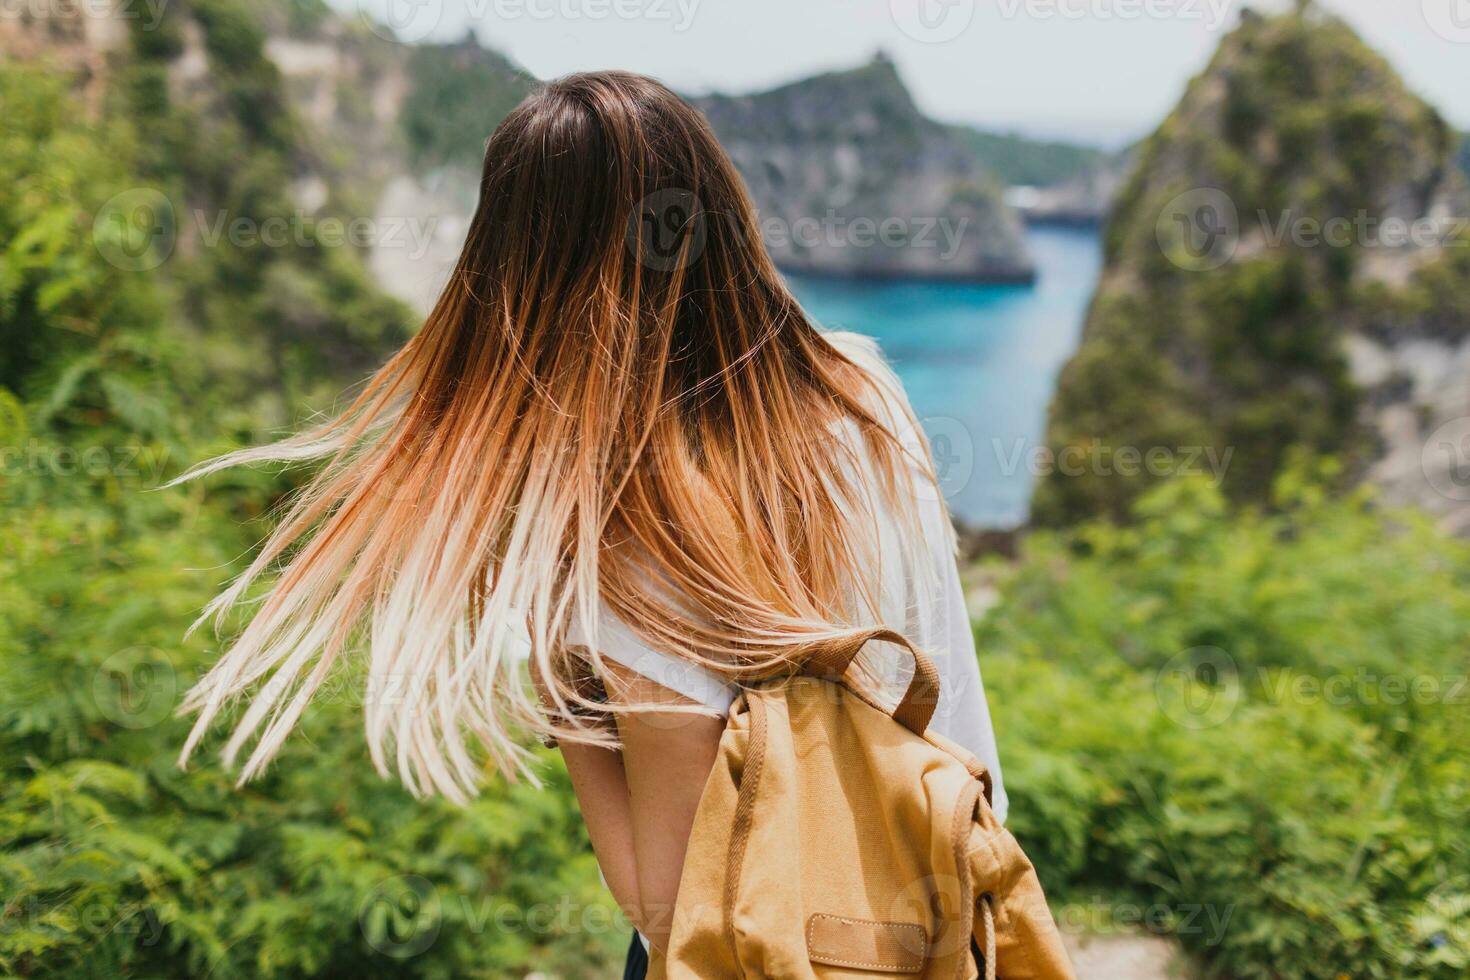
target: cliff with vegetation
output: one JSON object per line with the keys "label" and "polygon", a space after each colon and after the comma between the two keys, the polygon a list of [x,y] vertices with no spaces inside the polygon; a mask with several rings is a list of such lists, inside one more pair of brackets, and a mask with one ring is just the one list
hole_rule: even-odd
{"label": "cliff with vegetation", "polygon": [[1130,150],[1112,154],[1097,148],[1057,141],[1031,139],[1015,134],[994,133],[959,124],[951,128],[956,137],[973,151],[981,165],[1009,188],[1005,198],[1028,223],[1096,226],[1105,220],[1130,164]]}
{"label": "cliff with vegetation", "polygon": [[368,248],[372,274],[380,286],[422,314],[433,304],[459,251],[464,230],[476,204],[485,141],[504,116],[530,91],[536,80],[504,56],[479,44],[471,35],[452,43],[404,44],[391,40],[387,29],[331,14],[313,0],[294,0],[316,11],[311,17],[268,18],[270,37],[266,50],[282,72],[289,98],[315,133],[327,134],[351,184],[362,190],[361,214],[378,230]]}
{"label": "cliff with vegetation", "polygon": [[[336,680],[269,775],[241,791],[211,750],[187,773],[173,764],[189,723],[174,716],[183,692],[219,652],[208,628],[186,639],[188,623],[266,531],[265,515],[296,487],[296,474],[247,469],[187,489],[157,490],[193,460],[270,438],[378,363],[412,329],[409,311],[372,284],[365,247],[339,241],[331,221],[355,214],[356,160],[324,130],[308,125],[269,49],[269,15],[301,14],[306,5],[221,0],[173,0],[160,21],[91,22],[98,4],[56,5],[55,20],[1,21],[0,106],[0,523],[0,975],[23,977],[417,975],[605,976],[624,945],[561,770],[548,768],[551,791],[498,785],[467,809],[417,800],[374,774],[361,739],[361,689],[349,670]],[[570,902],[583,918],[552,915],[534,929],[503,928],[503,914]],[[370,88],[342,86],[340,112],[374,112]]]}
{"label": "cliff with vegetation", "polygon": [[792,272],[867,278],[919,278],[978,281],[1028,281],[1034,274],[1015,213],[1003,202],[1001,185],[985,170],[976,153],[950,129],[925,117],[914,103],[891,61],[881,54],[863,68],[817,76],[754,95],[706,97],[697,101],[742,173],[758,207],[767,243],[778,263]]}
{"label": "cliff with vegetation", "polygon": [[[91,144],[116,158],[113,196],[89,202],[82,212],[99,258],[140,280],[161,283],[161,336],[191,347],[195,354],[176,377],[178,391],[199,394],[190,384],[205,385],[258,433],[293,422],[307,406],[324,406],[346,382],[357,379],[410,334],[411,313],[375,287],[363,259],[370,249],[343,232],[370,206],[374,190],[337,134],[313,125],[295,102],[269,49],[271,30],[303,30],[313,17],[327,19],[326,7],[303,0],[248,4],[233,0],[183,0],[165,5],[61,5],[0,22],[0,47],[12,72],[16,103],[6,102],[8,147],[23,139],[9,124],[20,117],[32,75],[49,74],[64,88],[65,111],[97,134]],[[7,343],[7,384],[49,364],[67,379],[54,399],[84,398],[87,385],[126,344],[105,339],[106,320],[83,334],[27,329]],[[106,391],[124,398],[115,378]]]}
{"label": "cliff with vegetation", "polygon": [[[829,275],[1023,282],[1032,276],[1016,217],[987,168],[988,161],[1043,178],[1074,172],[1091,154],[1004,137],[966,136],[924,118],[886,58],[862,68],[811,78],[762,94],[697,100],[736,161],[760,208],[764,238],[780,265],[790,271]],[[284,75],[291,98],[317,131],[328,133],[376,194],[373,213],[387,223],[432,216],[435,224],[412,251],[375,246],[371,266],[382,285],[422,311],[431,303],[458,250],[458,238],[475,205],[484,139],[535,82],[523,69],[469,37],[452,44],[398,45],[331,15],[273,19],[268,51]]]}
{"label": "cliff with vegetation", "polygon": [[[765,240],[783,269],[827,275],[1001,281],[1028,280],[1032,274],[1016,218],[987,169],[988,162],[1047,178],[1084,168],[1092,154],[1004,137],[963,136],[926,118],[915,105],[890,62],[880,57],[864,68],[811,78],[762,94],[697,100],[742,172],[761,212]],[[456,44],[398,45],[331,15],[273,19],[268,51],[286,78],[293,102],[320,132],[329,133],[377,195],[373,210],[386,223],[433,215],[436,223],[412,254],[380,245],[374,249],[372,268],[383,286],[421,310],[429,306],[458,250],[458,237],[474,208],[484,141],[507,112],[530,90],[535,80],[512,62],[468,36]]]}
{"label": "cliff with vegetation", "polygon": [[1013,133],[996,133],[964,125],[949,127],[954,136],[973,151],[981,166],[1004,185],[1049,186],[1066,184],[1108,165],[1111,155],[1101,149],[1053,140],[1037,140]]}
{"label": "cliff with vegetation", "polygon": [[1223,488],[1236,501],[1263,502],[1285,461],[1295,454],[1339,456],[1348,477],[1381,483],[1393,499],[1426,507],[1456,529],[1470,528],[1464,496],[1444,489],[1454,459],[1433,453],[1431,434],[1470,412],[1470,258],[1465,178],[1455,165],[1459,136],[1340,20],[1310,10],[1269,18],[1247,14],[1170,116],[1142,147],[1106,232],[1106,267],[1078,352],[1063,372],[1051,414],[1048,445],[1062,462],[1039,486],[1034,514],[1042,523],[1064,523],[1090,513],[1123,514],[1133,498],[1206,446],[1227,462]]}

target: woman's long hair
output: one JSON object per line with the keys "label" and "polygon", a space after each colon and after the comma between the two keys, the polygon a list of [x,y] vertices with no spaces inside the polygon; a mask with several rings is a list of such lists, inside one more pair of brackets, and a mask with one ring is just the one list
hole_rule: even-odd
{"label": "woman's long hair", "polygon": [[[203,613],[223,617],[264,573],[274,578],[249,623],[184,703],[199,715],[180,759],[185,761],[220,710],[244,693],[254,692],[224,751],[228,762],[253,740],[241,781],[261,772],[331,671],[358,656],[366,659],[365,724],[372,760],[381,772],[396,770],[411,792],[471,795],[488,763],[510,776],[527,769],[526,736],[537,731],[594,742],[609,736],[576,720],[589,701],[576,675],[597,666],[598,624],[612,614],[650,646],[738,678],[779,674],[817,645],[852,636],[874,597],[853,586],[868,536],[856,514],[912,513],[911,461],[895,435],[894,399],[809,323],[760,244],[754,207],[703,117],[661,84],[629,73],[603,72],[568,76],[539,88],[502,122],[488,142],[477,210],[450,279],[420,332],[380,368],[342,414],[300,435],[201,464],[181,480],[244,462],[322,460],[247,569]],[[549,686],[550,712],[539,706],[523,665]],[[569,651],[565,641],[574,619],[585,646]],[[836,433],[857,430],[861,454]]]}

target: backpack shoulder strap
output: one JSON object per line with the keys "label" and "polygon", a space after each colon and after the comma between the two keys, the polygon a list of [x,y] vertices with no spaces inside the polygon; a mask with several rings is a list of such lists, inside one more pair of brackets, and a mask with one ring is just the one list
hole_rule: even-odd
{"label": "backpack shoulder strap", "polygon": [[887,627],[873,627],[818,647],[803,664],[802,673],[840,682],[858,653],[868,642],[877,641],[892,643],[908,651],[915,664],[914,674],[901,700],[892,713],[894,719],[916,734],[923,736],[937,705],[940,687],[938,671],[931,658],[901,634]]}

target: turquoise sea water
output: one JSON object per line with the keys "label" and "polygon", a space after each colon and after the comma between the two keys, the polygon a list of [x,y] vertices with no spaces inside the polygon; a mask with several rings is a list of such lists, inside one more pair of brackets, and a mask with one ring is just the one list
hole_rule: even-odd
{"label": "turquoise sea water", "polygon": [[979,286],[925,283],[864,283],[791,277],[791,285],[810,314],[827,328],[851,330],[876,337],[901,377],[933,446],[944,490],[954,514],[970,526],[1009,528],[1026,520],[1033,481],[1032,454],[1043,438],[1046,414],[1058,372],[1075,348],[1102,263],[1098,234],[1089,230],[1032,228],[1027,237],[1040,274],[1035,286]]}

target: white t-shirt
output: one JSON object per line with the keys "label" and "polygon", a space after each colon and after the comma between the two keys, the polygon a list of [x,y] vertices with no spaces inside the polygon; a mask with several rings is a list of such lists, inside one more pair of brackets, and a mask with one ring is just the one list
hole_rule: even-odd
{"label": "white t-shirt", "polygon": [[[955,556],[953,531],[936,489],[915,470],[911,475],[924,540],[922,548],[899,548],[899,525],[892,516],[878,513],[880,588],[878,599],[882,624],[897,630],[932,657],[941,676],[941,693],[930,727],[974,754],[989,771],[993,784],[993,808],[998,819],[1005,820],[1007,801],[996,744]],[[599,611],[599,650],[603,656],[724,716],[738,693],[738,687],[715,673],[675,655],[655,650],[605,608]],[[907,403],[899,383],[882,360],[873,341],[851,333],[829,333],[826,338],[876,378],[887,396],[901,401],[902,412],[889,405],[889,420],[908,449],[922,450],[922,434],[905,422]],[[889,700],[895,704],[913,672],[906,654],[890,644],[874,643]],[[574,616],[568,638],[571,643],[583,642]],[[862,441],[854,426],[843,436]]]}

